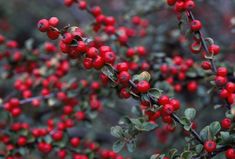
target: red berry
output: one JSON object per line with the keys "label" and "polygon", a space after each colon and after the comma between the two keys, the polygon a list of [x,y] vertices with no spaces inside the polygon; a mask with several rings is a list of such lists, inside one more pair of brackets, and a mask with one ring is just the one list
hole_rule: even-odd
{"label": "red berry", "polygon": [[88,57],[93,58],[97,57],[98,53],[99,53],[98,49],[94,48],[96,47],[92,47],[88,49],[86,54],[87,54]]}
{"label": "red berry", "polygon": [[198,86],[196,81],[192,81],[188,83],[187,88],[189,92],[195,92],[197,90]]}
{"label": "red berry", "polygon": [[68,44],[70,44],[71,43],[73,39],[73,35],[70,33],[66,33],[62,35],[62,39],[63,43]]}
{"label": "red berry", "polygon": [[169,103],[169,97],[165,95],[164,95],[160,96],[160,98],[158,100],[159,105],[164,105]]}
{"label": "red berry", "polygon": [[208,70],[211,69],[211,65],[210,62],[206,61],[203,61],[201,65],[201,66],[204,70]]}
{"label": "red berry", "polygon": [[20,146],[24,146],[27,142],[27,141],[26,137],[22,136],[21,135],[18,139],[17,144]]}
{"label": "red berry", "polygon": [[130,74],[126,71],[123,71],[118,74],[118,79],[121,83],[125,83],[129,82],[129,81],[131,78]]}
{"label": "red berry", "polygon": [[117,21],[113,18],[115,17],[109,16],[105,18],[105,21],[106,25],[111,26],[109,25],[114,25],[116,22]]}
{"label": "red berry", "polygon": [[84,58],[83,63],[84,67],[87,69],[91,69],[93,67],[93,63],[91,58]]}
{"label": "red berry", "polygon": [[200,21],[198,20],[193,20],[191,23],[191,30],[195,32],[195,31],[199,31],[202,27],[202,25]]}
{"label": "red berry", "polygon": [[227,129],[229,129],[231,125],[232,122],[231,119],[227,118],[224,118],[221,122],[221,124],[222,128]]}
{"label": "red berry", "polygon": [[140,56],[145,56],[147,52],[146,51],[145,47],[141,46],[139,46],[138,48],[137,46],[137,51]]}
{"label": "red berry", "polygon": [[65,158],[67,154],[66,150],[60,149],[57,153],[57,154],[60,159],[64,159]]}
{"label": "red berry", "polygon": [[140,81],[137,85],[137,89],[140,93],[144,93],[148,92],[149,88],[150,90],[150,86],[149,82],[148,82],[144,80],[142,81]]}
{"label": "red berry", "polygon": [[87,8],[87,4],[86,1],[82,0],[83,1],[79,1],[79,8],[83,10],[85,10]]}
{"label": "red berry", "polygon": [[228,97],[229,93],[226,89],[222,89],[219,94],[220,98],[225,99]]}
{"label": "red berry", "polygon": [[20,108],[16,107],[18,108],[13,108],[11,111],[12,116],[14,117],[18,117],[21,113],[22,112]]}
{"label": "red berry", "polygon": [[63,137],[63,132],[61,131],[56,131],[52,136],[53,140],[57,141],[61,141]]}
{"label": "red berry", "polygon": [[195,4],[193,0],[189,0],[185,2],[185,7],[187,10],[191,10],[191,9],[195,8]]}
{"label": "red berry", "polygon": [[216,149],[216,142],[212,141],[213,140],[209,140],[204,143],[204,148],[207,152],[211,153],[212,152]]}
{"label": "red berry", "polygon": [[162,110],[164,114],[169,115],[173,113],[174,112],[174,108],[173,105],[169,104],[165,104],[167,105],[164,105]]}
{"label": "red berry", "polygon": [[215,55],[219,54],[220,50],[220,47],[218,46],[219,45],[214,44],[210,45],[208,49],[210,53]]}
{"label": "red berry", "polygon": [[226,67],[219,67],[217,71],[217,75],[219,76],[223,76],[223,77],[227,76],[227,74],[228,72]]}
{"label": "red berry", "polygon": [[42,32],[46,32],[49,28],[50,27],[49,22],[47,19],[42,19],[38,21],[37,25],[38,29]]}
{"label": "red berry", "polygon": [[96,6],[91,9],[91,13],[96,17],[100,15],[101,13],[102,15],[102,11],[100,7],[98,6]]}
{"label": "red berry", "polygon": [[93,67],[96,69],[101,69],[103,67],[105,63],[102,57],[101,56],[97,56],[95,60],[93,62]]}
{"label": "red berry", "polygon": [[185,6],[183,1],[177,1],[175,4],[175,9],[174,7],[175,11],[179,12],[183,12],[185,10]]}
{"label": "red berry", "polygon": [[172,104],[174,108],[174,111],[178,110],[180,107],[180,102],[179,101],[175,99],[171,99],[170,102],[171,106]]}
{"label": "red berry", "polygon": [[135,49],[131,48],[129,48],[126,53],[126,56],[129,57],[133,57],[135,54]]}
{"label": "red berry", "polygon": [[176,2],[176,0],[167,0],[167,4],[171,6],[173,6]]}
{"label": "red berry", "polygon": [[79,146],[80,142],[80,139],[76,137],[75,137],[70,140],[70,144],[74,147],[75,147]]}
{"label": "red berry", "polygon": [[216,85],[221,86],[225,85],[227,81],[227,78],[221,76],[217,76],[216,75],[215,80]]}
{"label": "red berry", "polygon": [[228,82],[226,85],[226,87],[227,91],[231,93],[235,92],[235,84],[231,82]]}
{"label": "red berry", "polygon": [[120,91],[120,94],[121,98],[125,98],[126,99],[130,97],[131,95],[127,90],[126,88],[122,88]]}
{"label": "red berry", "polygon": [[225,155],[227,159],[235,159],[235,150],[233,148],[229,148],[226,152]]}
{"label": "red berry", "polygon": [[107,63],[113,64],[115,62],[116,58],[116,54],[114,52],[110,51],[109,52],[105,52],[103,56],[102,56],[106,64]]}
{"label": "red berry", "polygon": [[73,4],[74,0],[64,0],[64,5],[68,7],[69,7]]}
{"label": "red berry", "polygon": [[58,25],[59,21],[60,20],[56,17],[51,17],[49,20],[49,24],[54,27],[56,27]]}
{"label": "red berry", "polygon": [[118,63],[116,67],[117,71],[121,72],[122,71],[128,71],[128,64],[125,62],[121,62],[123,63]]}

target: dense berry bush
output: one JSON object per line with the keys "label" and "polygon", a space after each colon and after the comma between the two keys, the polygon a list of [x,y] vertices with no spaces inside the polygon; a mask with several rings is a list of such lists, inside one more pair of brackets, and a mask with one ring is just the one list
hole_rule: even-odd
{"label": "dense berry bush", "polygon": [[[34,2],[28,2],[30,7],[37,4],[36,9],[30,8],[26,12],[28,16],[8,16],[15,13],[14,7],[20,8],[21,2],[15,0],[11,2],[1,2],[3,7],[0,16],[5,17],[0,22],[0,57],[1,63],[0,90],[0,158],[9,159],[35,159],[42,158],[55,159],[178,159],[235,159],[235,78],[234,55],[234,35],[229,35],[234,33],[234,18],[229,13],[229,9],[223,14],[219,13],[216,17],[209,15],[219,10],[223,12],[226,8],[220,7],[217,1],[176,0],[140,1],[112,0],[108,1],[90,0],[57,0]],[[17,30],[18,22],[11,26],[9,20],[13,18],[26,22],[29,16],[37,16],[31,31],[26,29],[25,36],[19,33],[11,34],[12,29]],[[224,21],[220,17],[226,19],[229,26],[225,33],[216,26]],[[235,9],[234,1],[223,3]],[[56,16],[50,13],[53,9],[58,10]],[[210,31],[216,38],[208,37]],[[12,14],[5,8],[10,6]],[[48,14],[41,16],[44,9]],[[76,22],[72,17],[78,18],[80,22]],[[73,13],[67,17],[67,12]]]}

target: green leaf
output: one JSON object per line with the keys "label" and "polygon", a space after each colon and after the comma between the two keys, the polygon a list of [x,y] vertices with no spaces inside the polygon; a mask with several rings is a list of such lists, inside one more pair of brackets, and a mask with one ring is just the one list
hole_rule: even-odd
{"label": "green leaf", "polygon": [[119,124],[121,125],[125,124],[129,124],[128,125],[132,123],[129,117],[125,116],[123,117],[119,120]]}
{"label": "green leaf", "polygon": [[217,136],[217,133],[221,130],[221,126],[219,122],[218,121],[214,121],[216,122],[211,123],[209,127],[210,127],[210,131],[213,138],[216,134]]}
{"label": "green leaf", "polygon": [[120,138],[122,137],[123,129],[119,126],[114,126],[116,127],[111,127],[111,135],[115,137]]}
{"label": "green leaf", "polygon": [[139,106],[133,106],[131,110],[132,113],[138,116],[141,116],[142,115],[142,111]]}
{"label": "green leaf", "polygon": [[117,79],[116,74],[113,67],[111,65],[107,64],[102,67],[101,72],[107,76],[112,82],[113,87],[117,86],[117,82],[116,81]]}
{"label": "green leaf", "polygon": [[200,133],[200,136],[203,141],[205,141],[209,139],[211,135],[210,134],[210,128],[211,127],[207,126],[203,128]]}
{"label": "green leaf", "polygon": [[157,128],[157,126],[159,125],[148,122],[144,122],[142,125],[142,130],[145,131],[150,131],[156,128]]}
{"label": "green leaf", "polygon": [[189,71],[185,74],[189,77],[193,78],[197,76],[197,73],[192,70]]}
{"label": "green leaf", "polygon": [[194,119],[196,114],[196,110],[193,108],[189,108],[185,110],[184,114],[187,119],[191,121]]}
{"label": "green leaf", "polygon": [[136,148],[136,141],[135,140],[132,140],[128,141],[126,145],[129,152],[133,152]]}
{"label": "green leaf", "polygon": [[155,88],[151,88],[148,92],[149,96],[151,96],[151,97],[155,99],[153,100],[157,100],[161,95],[163,91],[159,89]]}
{"label": "green leaf", "polygon": [[121,140],[117,140],[113,145],[112,150],[113,148],[113,151],[117,152],[121,151],[122,147],[123,148],[125,144],[125,142]]}
{"label": "green leaf", "polygon": [[181,159],[192,159],[192,152],[190,151],[186,151],[181,154]]}
{"label": "green leaf", "polygon": [[195,146],[197,147],[195,149],[198,154],[200,154],[203,149],[203,145],[199,144]]}
{"label": "green leaf", "polygon": [[229,132],[221,131],[220,134],[222,142],[223,143],[228,143],[230,140],[230,133]]}
{"label": "green leaf", "polygon": [[184,125],[184,129],[187,131],[189,131],[191,127],[192,124],[191,124],[190,120],[185,117],[181,118],[180,122]]}

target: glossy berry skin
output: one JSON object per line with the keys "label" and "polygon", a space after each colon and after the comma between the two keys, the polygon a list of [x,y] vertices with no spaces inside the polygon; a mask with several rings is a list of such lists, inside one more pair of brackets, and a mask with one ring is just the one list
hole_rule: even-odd
{"label": "glossy berry skin", "polygon": [[59,141],[62,140],[63,136],[63,132],[61,131],[56,131],[52,136],[52,137],[55,141]]}
{"label": "glossy berry skin", "polygon": [[174,106],[170,104],[165,104],[167,105],[164,105],[162,110],[164,114],[165,114],[169,115],[173,113],[174,109]]}
{"label": "glossy berry skin", "polygon": [[129,81],[131,78],[130,74],[126,71],[123,71],[118,74],[118,79],[121,83],[125,83],[129,82]]}
{"label": "glossy berry skin", "polygon": [[164,95],[160,96],[160,98],[158,100],[159,105],[164,105],[169,103],[169,97],[165,95]]}
{"label": "glossy berry skin", "polygon": [[215,151],[216,147],[216,142],[212,141],[213,140],[209,140],[204,143],[204,148],[207,152],[211,153],[211,152]]}
{"label": "glossy berry skin", "polygon": [[59,23],[59,19],[56,17],[51,17],[49,20],[49,24],[54,27],[56,27]]}
{"label": "glossy berry skin", "polygon": [[85,10],[87,8],[87,4],[86,1],[83,0],[79,2],[79,8],[83,10]]}
{"label": "glossy berry skin", "polygon": [[177,0],[167,0],[167,4],[170,6],[171,6],[175,5],[176,1]]}
{"label": "glossy berry skin", "polygon": [[225,89],[222,89],[219,94],[220,98],[225,99],[229,96],[229,92]]}
{"label": "glossy berry skin", "polygon": [[49,28],[50,27],[49,22],[47,19],[42,19],[38,21],[37,25],[38,29],[42,32],[46,32]]}
{"label": "glossy berry skin", "polygon": [[231,82],[228,82],[226,85],[226,90],[231,93],[235,92],[235,84]]}
{"label": "glossy berry skin", "polygon": [[144,93],[148,92],[149,88],[150,90],[150,86],[149,82],[148,82],[144,80],[142,81],[140,81],[137,85],[137,89],[140,93]]}
{"label": "glossy berry skin", "polygon": [[222,120],[221,123],[222,128],[227,129],[229,129],[232,123],[231,119],[227,118],[226,118]]}
{"label": "glossy berry skin", "polygon": [[201,65],[201,67],[205,70],[210,70],[211,69],[211,65],[210,62],[206,61],[203,61]]}
{"label": "glossy berry skin", "polygon": [[229,148],[225,153],[226,158],[229,159],[235,159],[235,150],[233,148]]}
{"label": "glossy berry skin", "polygon": [[218,45],[214,44],[213,44],[209,46],[208,49],[211,54],[215,55],[219,54],[220,50],[220,47]]}
{"label": "glossy berry skin", "polygon": [[120,91],[120,96],[121,98],[125,98],[126,99],[130,97],[131,95],[127,90],[126,88],[122,88]]}
{"label": "glossy berry skin", "polygon": [[191,30],[194,32],[199,31],[202,27],[202,25],[200,21],[198,20],[193,20],[191,23]]}
{"label": "glossy berry skin", "polygon": [[87,53],[87,57],[93,58],[97,57],[99,52],[98,49],[97,49],[94,47],[90,47],[87,51],[86,55]]}
{"label": "glossy berry skin", "polygon": [[125,62],[121,62],[123,63],[118,63],[116,67],[117,71],[121,72],[122,71],[128,71],[128,64]]}
{"label": "glossy berry skin", "polygon": [[192,81],[188,83],[187,88],[189,92],[195,92],[197,90],[198,86],[197,82],[196,81]]}
{"label": "glossy berry skin", "polygon": [[95,60],[93,62],[93,67],[96,69],[101,69],[105,63],[102,57],[101,56],[97,56]]}
{"label": "glossy berry skin", "polygon": [[63,43],[68,44],[70,44],[71,43],[73,39],[73,35],[70,33],[66,33],[62,35],[62,39]]}
{"label": "glossy berry skin", "polygon": [[227,78],[220,76],[216,76],[215,78],[215,82],[217,86],[222,86],[226,84],[227,80]]}
{"label": "glossy berry skin", "polygon": [[227,74],[228,72],[226,67],[219,67],[217,70],[217,75],[220,76],[224,77],[228,75]]}
{"label": "glossy berry skin", "polygon": [[80,139],[76,137],[75,137],[70,140],[70,144],[74,147],[75,147],[79,146],[80,142]]}
{"label": "glossy berry skin", "polygon": [[188,10],[193,10],[191,9],[195,8],[195,4],[193,0],[189,0],[185,2],[185,8]]}
{"label": "glossy berry skin", "polygon": [[17,142],[18,145],[20,146],[24,146],[27,142],[27,138],[23,136],[19,137],[19,138]]}

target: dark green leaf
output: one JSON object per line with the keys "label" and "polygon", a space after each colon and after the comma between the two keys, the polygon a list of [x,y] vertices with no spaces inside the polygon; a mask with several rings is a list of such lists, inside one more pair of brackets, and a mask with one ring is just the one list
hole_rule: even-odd
{"label": "dark green leaf", "polygon": [[111,135],[115,137],[120,138],[122,137],[123,129],[119,126],[114,126],[116,127],[111,127]]}
{"label": "dark green leaf", "polygon": [[193,108],[187,108],[184,113],[185,117],[189,120],[191,121],[195,118],[196,112],[197,111]]}
{"label": "dark green leaf", "polygon": [[113,145],[112,149],[113,147],[113,151],[117,152],[122,151],[120,150],[124,147],[125,143],[125,142],[121,140],[117,140]]}
{"label": "dark green leaf", "polygon": [[214,121],[216,122],[211,123],[209,127],[210,127],[210,131],[213,138],[216,134],[217,136],[217,133],[221,130],[221,126],[219,122],[218,121]]}

